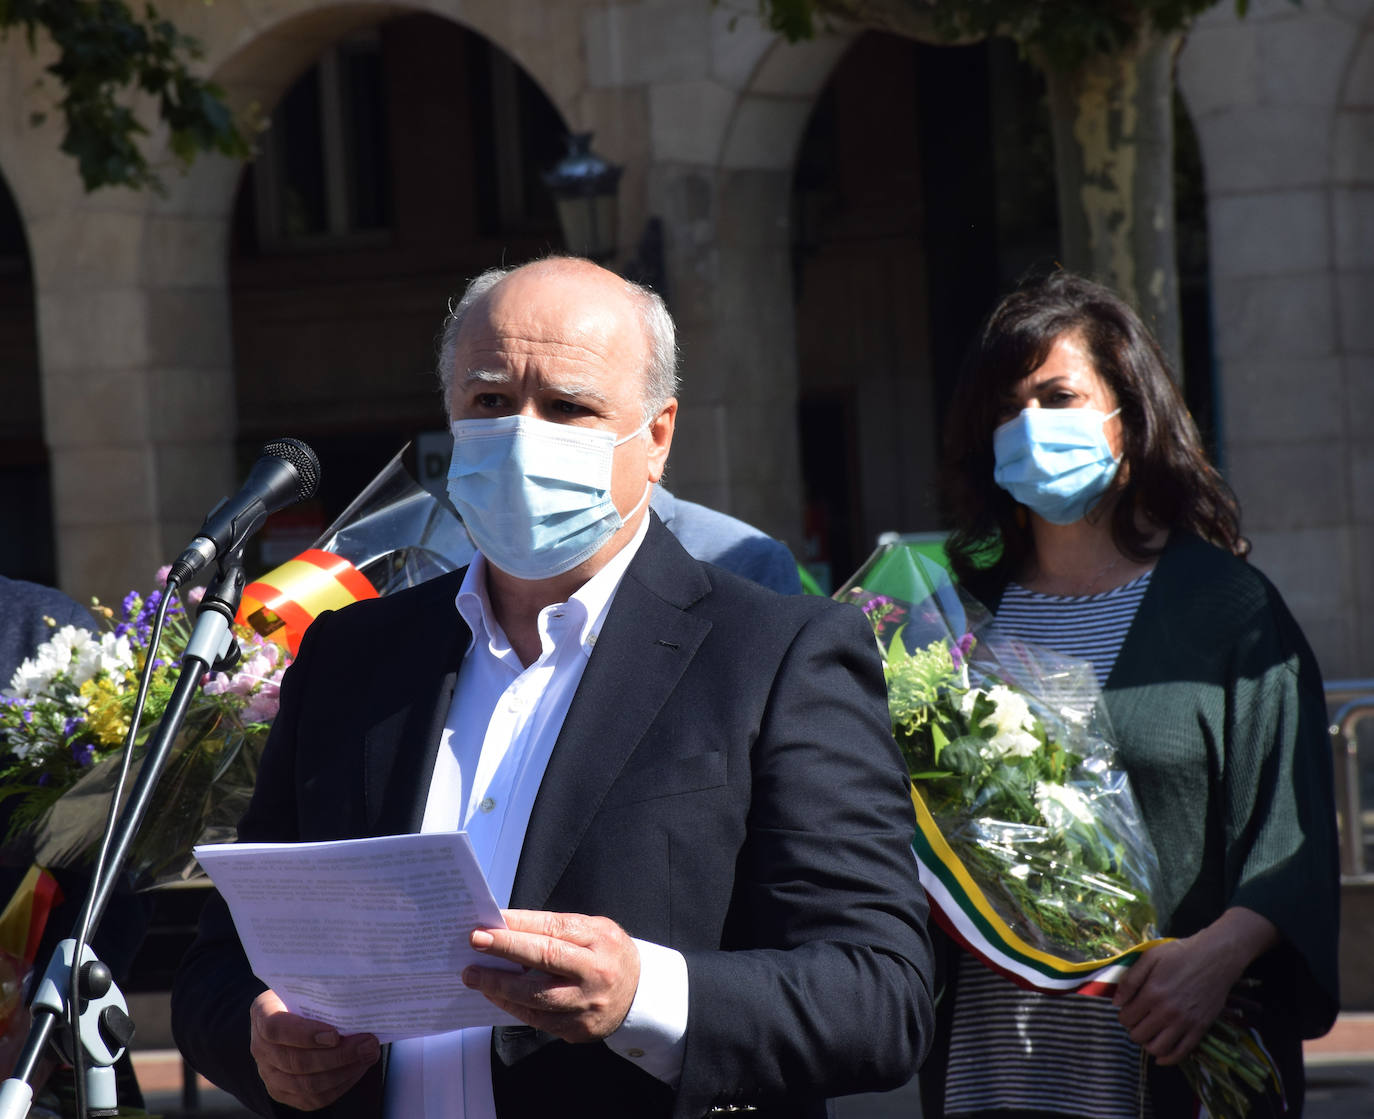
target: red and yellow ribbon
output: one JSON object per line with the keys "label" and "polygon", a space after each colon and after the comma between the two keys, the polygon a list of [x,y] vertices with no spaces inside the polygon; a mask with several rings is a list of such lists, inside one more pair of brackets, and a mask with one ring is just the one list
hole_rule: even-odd
{"label": "red and yellow ribbon", "polygon": [[1072,962],[1035,947],[1020,937],[996,911],[944,837],[919,792],[913,787],[911,794],[919,825],[913,841],[921,883],[926,890],[934,917],[951,937],[990,967],[1024,987],[1048,993],[1074,992],[1111,997],[1123,972],[1144,952],[1165,941],[1161,939],[1147,940],[1104,959]]}
{"label": "red and yellow ribbon", "polygon": [[35,865],[30,868],[0,915],[0,949],[30,964],[34,962],[50,911],[63,900],[62,892],[50,872]]}
{"label": "red and yellow ribbon", "polygon": [[371,583],[351,562],[339,555],[318,549],[309,549],[246,586],[236,621],[250,626],[261,635],[285,644],[295,654],[306,629],[318,614],[365,599],[379,597]]}

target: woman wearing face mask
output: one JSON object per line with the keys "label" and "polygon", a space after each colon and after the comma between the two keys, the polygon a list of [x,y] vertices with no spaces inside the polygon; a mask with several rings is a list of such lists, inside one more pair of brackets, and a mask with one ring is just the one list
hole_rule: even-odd
{"label": "woman wearing face mask", "polygon": [[[977,340],[950,408],[944,492],[955,525],[947,545],[957,577],[995,613],[994,629],[1093,662],[1121,760],[1129,773],[1161,865],[1162,893],[1156,900],[1164,935],[1179,938],[1146,953],[1128,973],[1115,999],[1027,993],[952,947],[948,955],[936,1048],[921,1074],[925,1115],[1191,1117],[1191,1095],[1176,1068],[1231,997],[1243,999],[1284,1077],[1289,1116],[1302,1114],[1302,1038],[1324,1034],[1336,1015],[1337,860],[1323,685],[1309,647],[1273,586],[1246,561],[1236,499],[1206,457],[1155,343],[1128,305],[1101,286],[1061,271],[1012,293],[993,311]],[[1251,1114],[1280,1113],[1272,1099]]]}

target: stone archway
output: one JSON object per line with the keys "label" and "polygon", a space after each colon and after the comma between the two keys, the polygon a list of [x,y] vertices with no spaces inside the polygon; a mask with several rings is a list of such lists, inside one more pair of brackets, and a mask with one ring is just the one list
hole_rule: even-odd
{"label": "stone archway", "polygon": [[[798,430],[784,449],[803,458],[794,492],[809,503],[805,543],[796,551],[836,581],[847,577],[870,551],[880,531],[930,531],[937,527],[935,472],[943,401],[967,341],[1002,286],[1055,247],[1032,238],[1032,217],[998,215],[987,184],[1020,176],[1024,161],[994,158],[992,121],[1003,121],[1002,147],[1016,146],[1024,122],[1007,114],[1023,92],[1006,72],[1025,70],[1009,43],[951,46],[932,34],[921,39],[869,32],[788,47],[776,42],[760,54],[723,136],[720,177],[721,240],[709,262],[722,261],[732,239],[739,238],[753,255],[749,285],[729,294],[742,321],[761,299],[775,300],[760,323],[769,329],[755,363],[731,377],[715,430],[726,429],[743,390],[762,414],[771,398]],[[799,229],[818,227],[797,174],[813,175],[820,163],[826,190],[843,195],[817,239]],[[743,181],[733,164],[743,164],[753,183],[733,219],[726,204],[730,184]],[[956,101],[970,94],[981,110],[950,113],[938,108],[947,88]],[[757,271],[771,252],[774,268],[766,281]],[[798,170],[802,137],[807,136],[807,166]],[[1052,188],[1046,211],[1054,234]],[[758,337],[759,321],[741,326]]]}
{"label": "stone archway", "polygon": [[447,302],[473,276],[490,267],[534,258],[562,245],[562,232],[541,174],[563,156],[569,125],[534,79],[497,44],[460,23],[423,11],[406,11],[327,46],[282,94],[257,162],[243,170],[233,212],[228,260],[241,470],[263,441],[284,430],[309,442],[321,456],[323,478],[316,502],[268,523],[248,553],[266,567],[291,555],[326,527],[403,445],[447,442],[433,369],[433,341]]}

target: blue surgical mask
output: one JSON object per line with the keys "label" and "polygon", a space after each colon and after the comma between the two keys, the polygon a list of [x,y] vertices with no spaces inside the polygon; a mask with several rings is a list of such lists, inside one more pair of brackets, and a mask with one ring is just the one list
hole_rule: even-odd
{"label": "blue surgical mask", "polygon": [[1021,503],[1054,525],[1069,525],[1085,516],[1109,487],[1119,467],[1104,432],[1105,421],[1120,413],[1119,408],[1108,415],[1091,408],[1029,408],[994,430],[995,482]]}
{"label": "blue surgical mask", "polygon": [[[453,452],[446,491],[478,549],[497,568],[518,578],[533,580],[559,576],[593,556],[624,523],[610,495],[615,448],[643,433],[647,424],[619,440],[611,431],[553,423],[520,414],[489,419],[453,420]],[[631,515],[647,500],[651,484],[646,481],[645,493]]]}

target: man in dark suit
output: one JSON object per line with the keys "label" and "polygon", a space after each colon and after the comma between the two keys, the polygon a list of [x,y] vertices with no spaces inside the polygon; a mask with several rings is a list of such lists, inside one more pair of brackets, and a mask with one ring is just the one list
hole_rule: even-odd
{"label": "man in dark suit", "polygon": [[464,827],[506,916],[507,929],[453,930],[478,949],[522,969],[468,968],[463,981],[525,1024],[396,1043],[388,1049],[294,1015],[251,974],[223,903],[211,900],[173,992],[173,1031],[191,1064],[261,1113],[471,1119],[481,1116],[694,1116],[740,1108],[775,1116],[824,1116],[827,1096],[897,1086],[916,1072],[932,1028],[926,906],[908,846],[915,826],[904,771],[889,733],[883,681],[873,639],[860,612],[819,598],[784,597],[691,558],[646,507],[667,460],[677,411],[673,328],[660,299],[583,260],[555,259],[478,277],[446,322],[439,365],[456,439],[448,489],[480,551],[469,569],[317,619],[288,675],[251,806],[240,826],[241,840],[295,842]]}

